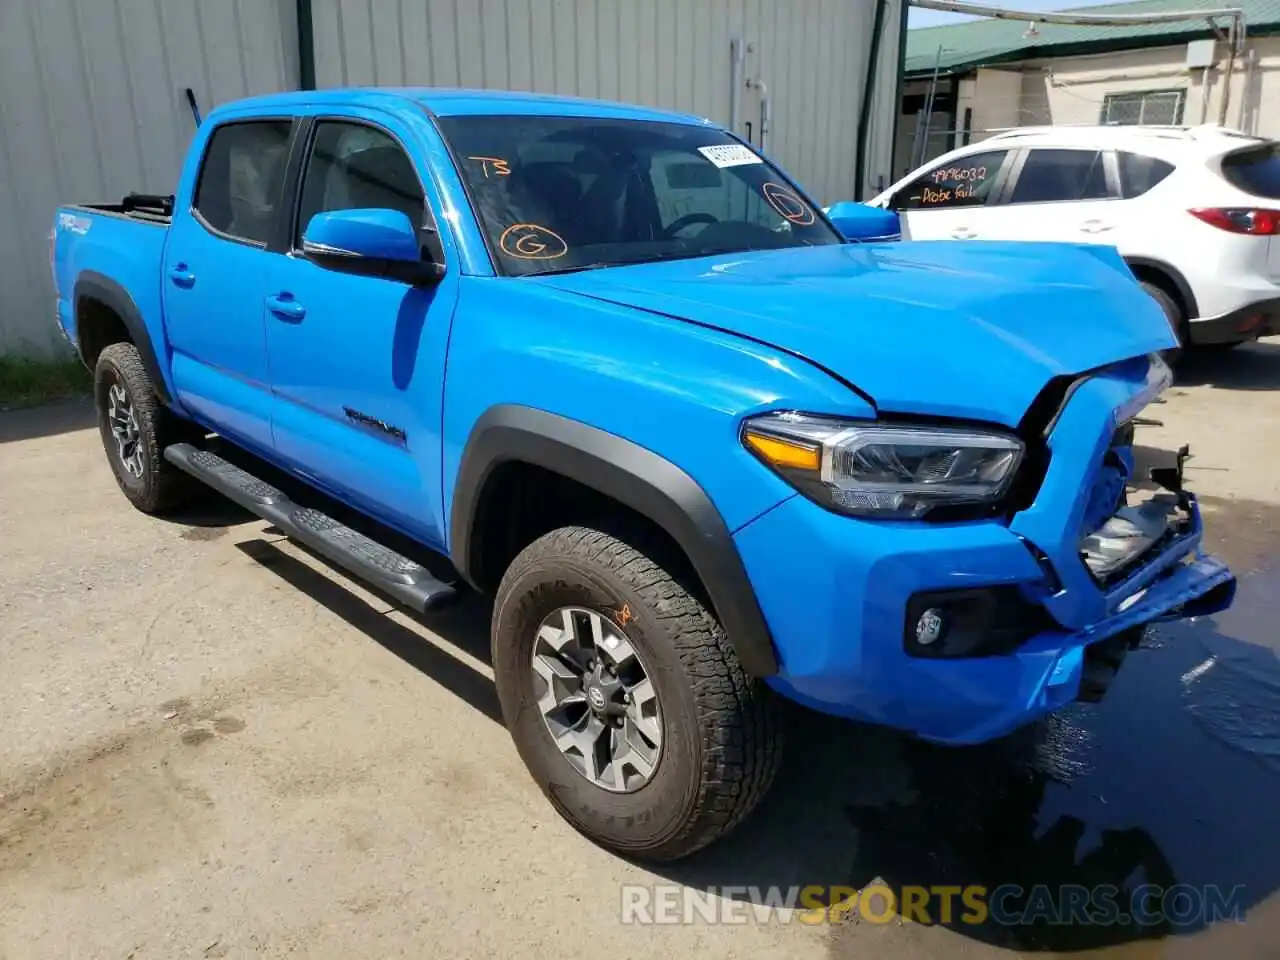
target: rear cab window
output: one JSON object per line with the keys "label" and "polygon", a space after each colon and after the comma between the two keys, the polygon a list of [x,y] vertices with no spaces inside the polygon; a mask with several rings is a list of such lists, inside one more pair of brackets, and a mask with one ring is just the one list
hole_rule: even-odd
{"label": "rear cab window", "polygon": [[1232,152],[1221,160],[1222,176],[1234,186],[1254,196],[1271,200],[1280,200],[1280,142],[1274,141]]}
{"label": "rear cab window", "polygon": [[992,195],[1009,154],[1005,149],[979,153],[952,159],[918,177],[895,193],[890,205],[894,210],[922,210],[949,209],[984,205]]}
{"label": "rear cab window", "polygon": [[286,119],[232,121],[220,126],[211,135],[202,162],[193,205],[196,218],[208,229],[227,238],[259,246],[266,246],[277,223],[278,214],[284,201],[283,192],[293,121]]}

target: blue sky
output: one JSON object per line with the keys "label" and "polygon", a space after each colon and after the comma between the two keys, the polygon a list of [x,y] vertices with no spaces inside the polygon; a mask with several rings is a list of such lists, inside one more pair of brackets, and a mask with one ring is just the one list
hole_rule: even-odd
{"label": "blue sky", "polygon": [[[1083,5],[1090,2],[1090,0],[1033,0],[989,0],[990,5],[1010,9],[1039,11],[1061,9]],[[946,23],[959,22],[974,18],[943,12],[916,8],[912,8],[909,13],[909,27],[933,26]],[[1092,0],[1097,4],[1106,0]]]}

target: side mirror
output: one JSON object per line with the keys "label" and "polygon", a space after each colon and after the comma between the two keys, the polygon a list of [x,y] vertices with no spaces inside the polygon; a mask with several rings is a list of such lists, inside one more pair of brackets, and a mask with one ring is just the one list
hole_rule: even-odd
{"label": "side mirror", "polygon": [[309,260],[328,269],[361,275],[386,278],[417,285],[436,282],[444,275],[443,265],[424,258],[417,231],[405,212],[390,209],[368,208],[317,213],[308,223],[302,239],[302,253]]}
{"label": "side mirror", "polygon": [[901,239],[901,225],[897,213],[857,202],[845,201],[834,204],[828,211],[828,217],[846,239],[861,242],[873,242],[896,241]]}

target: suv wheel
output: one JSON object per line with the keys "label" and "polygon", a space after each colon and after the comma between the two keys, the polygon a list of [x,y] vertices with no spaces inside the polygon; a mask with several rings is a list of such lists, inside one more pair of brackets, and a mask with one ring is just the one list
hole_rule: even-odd
{"label": "suv wheel", "polygon": [[547,534],[524,549],[505,573],[495,604],[492,633],[494,669],[504,718],[525,764],[550,801],[574,827],[599,844],[623,854],[653,860],[672,860],[704,847],[740,822],[767,792],[781,756],[781,723],[771,691],[745,674],[716,619],[684,585],[649,554],[603,531],[569,526]]}
{"label": "suv wheel", "polygon": [[94,393],[102,442],[119,487],[134,506],[145,513],[154,513],[174,507],[191,496],[197,486],[190,478],[163,458],[162,451],[175,427],[170,413],[160,404],[135,346],[128,343],[116,343],[105,348],[99,356],[94,373]]}
{"label": "suv wheel", "polygon": [[1171,364],[1178,358],[1187,342],[1187,321],[1175,300],[1162,288],[1149,282],[1143,281],[1141,285],[1144,291],[1154,299],[1164,313],[1171,327],[1175,331],[1179,341],[1179,347],[1174,348],[1164,351],[1162,355],[1167,362]]}

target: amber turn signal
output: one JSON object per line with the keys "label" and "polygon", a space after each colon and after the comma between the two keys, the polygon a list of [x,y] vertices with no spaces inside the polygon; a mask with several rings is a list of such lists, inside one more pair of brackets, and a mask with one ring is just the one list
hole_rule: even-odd
{"label": "amber turn signal", "polygon": [[744,437],[746,445],[774,467],[782,469],[796,469],[818,472],[820,465],[820,448],[816,446],[804,445],[747,430]]}

